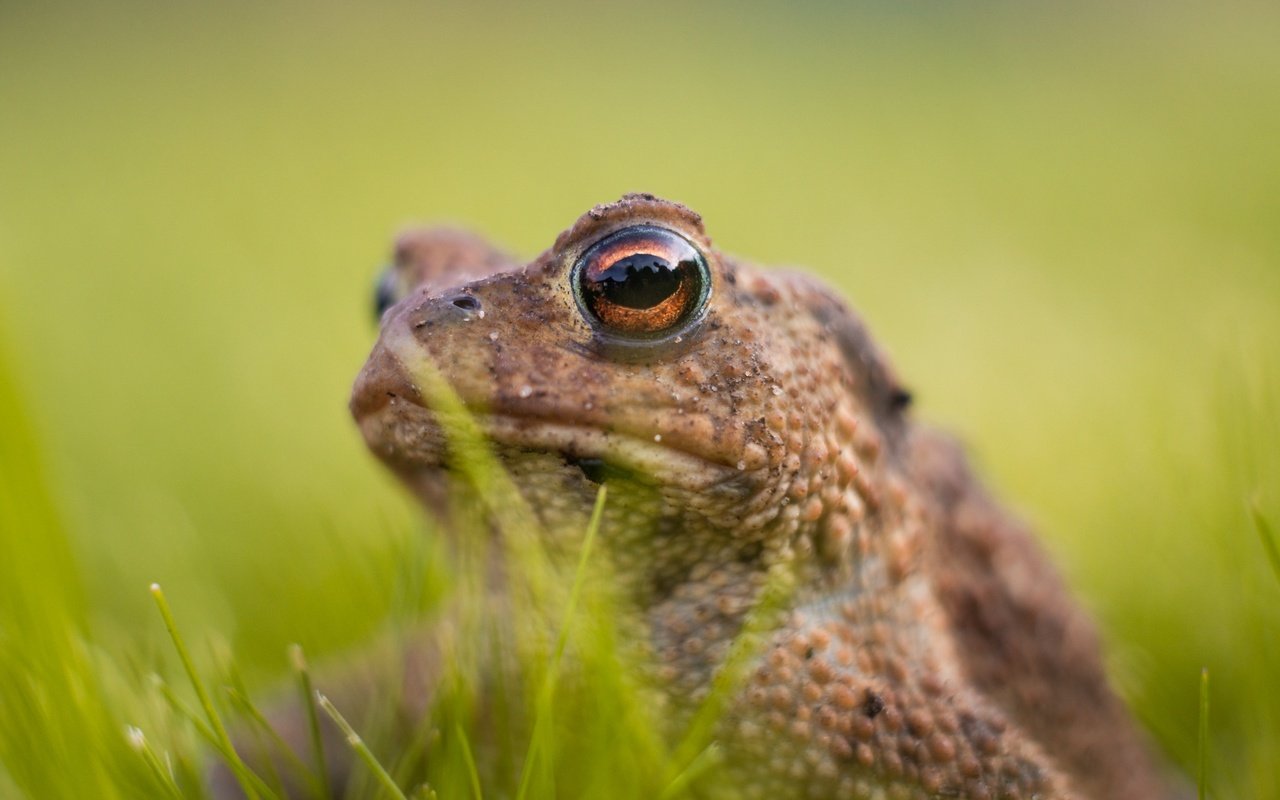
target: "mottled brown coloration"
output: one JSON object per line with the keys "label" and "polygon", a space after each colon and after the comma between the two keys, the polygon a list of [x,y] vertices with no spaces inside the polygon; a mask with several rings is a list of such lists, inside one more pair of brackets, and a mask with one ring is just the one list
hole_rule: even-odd
{"label": "mottled brown coloration", "polygon": [[[384,316],[381,337],[353,390],[351,408],[371,449],[435,509],[444,506],[451,482],[446,441],[410,378],[406,359],[428,359],[440,368],[478,419],[521,490],[548,524],[586,514],[602,477],[612,486],[602,533],[629,600],[647,623],[657,673],[677,708],[699,702],[769,580],[781,570],[795,581],[784,609],[719,725],[734,792],[743,797],[958,798],[1158,798],[1169,794],[1136,728],[1105,680],[1094,630],[1032,539],[987,498],[950,441],[907,418],[905,392],[858,318],[825,287],[804,275],[757,270],[714,250],[696,213],[648,195],[630,195],[590,211],[535,260],[521,269],[476,243],[481,259],[456,271],[433,260],[436,233],[418,233],[416,276],[430,276]],[[629,341],[582,313],[569,282],[579,256],[606,236],[638,224],[666,228],[693,243],[705,256],[711,285],[706,308],[692,324],[658,340]]]}
{"label": "mottled brown coloration", "polygon": [[[722,724],[732,772],[745,794],[763,796],[1028,798],[1159,797],[1165,792],[1138,733],[1105,681],[1094,631],[1034,542],[986,497],[949,441],[907,420],[898,382],[857,318],[825,288],[805,276],[756,271],[713,250],[698,216],[679,205],[633,194],[589,212],[533,263],[444,289],[442,283],[421,288],[396,307],[353,394],[353,410],[372,449],[416,486],[442,478],[440,437],[397,358],[406,343],[441,367],[487,430],[534,505],[552,515],[570,501],[587,508],[596,487],[574,462],[599,458],[635,476],[605,521],[617,565],[649,623],[654,652],[674,697],[699,700],[773,568],[784,567],[798,576],[789,609]],[[637,224],[669,228],[702,249],[710,266],[711,294],[704,319],[666,341],[620,344],[576,308],[567,278],[582,251],[611,233]],[[473,294],[486,316],[450,305],[449,291]]]}

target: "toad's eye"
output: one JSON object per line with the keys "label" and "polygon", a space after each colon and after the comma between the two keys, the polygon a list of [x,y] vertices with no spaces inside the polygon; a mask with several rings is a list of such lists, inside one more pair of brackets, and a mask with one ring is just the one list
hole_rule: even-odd
{"label": "toad's eye", "polygon": [[373,302],[374,318],[375,322],[380,321],[385,312],[393,305],[401,299],[404,293],[401,285],[401,281],[396,266],[392,265],[385,268],[375,284]]}
{"label": "toad's eye", "polygon": [[577,262],[572,273],[573,288],[580,307],[593,326],[616,336],[637,339],[654,339],[675,332],[695,320],[705,309],[711,282],[705,258],[695,246],[675,232],[655,226],[636,226],[619,231],[592,245]]}

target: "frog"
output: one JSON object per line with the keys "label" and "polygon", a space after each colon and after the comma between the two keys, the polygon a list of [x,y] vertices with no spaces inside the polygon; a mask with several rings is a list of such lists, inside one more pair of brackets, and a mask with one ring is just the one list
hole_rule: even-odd
{"label": "frog", "polygon": [[[640,627],[654,684],[675,709],[696,709],[731,664],[742,671],[714,724],[723,760],[716,797],[1030,799],[1183,797],[1184,784],[1165,767],[1107,678],[1099,632],[1031,531],[986,490],[956,439],[915,417],[911,394],[859,315],[831,287],[801,271],[762,268],[715,248],[697,212],[651,194],[634,193],[590,209],[527,264],[460,228],[412,228],[396,239],[392,264],[376,288],[380,334],[351,391],[350,410],[367,447],[446,527],[457,504],[475,501],[427,372],[444,380],[545,532],[576,527],[607,488],[598,527],[619,592]],[[412,654],[417,700],[406,716],[430,714],[428,681],[441,674],[440,653],[427,646]],[[331,758],[337,783],[348,768]],[[734,649],[750,630],[754,646]]]}

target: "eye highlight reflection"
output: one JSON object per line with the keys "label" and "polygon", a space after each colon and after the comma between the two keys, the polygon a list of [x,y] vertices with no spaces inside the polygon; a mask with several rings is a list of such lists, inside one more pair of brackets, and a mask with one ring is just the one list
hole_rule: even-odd
{"label": "eye highlight reflection", "polygon": [[710,277],[704,256],[692,243],[673,231],[655,226],[635,226],[617,232],[591,246],[578,261],[572,274],[574,292],[587,320],[598,330],[626,338],[653,339],[672,333],[694,320],[705,307],[710,287]]}

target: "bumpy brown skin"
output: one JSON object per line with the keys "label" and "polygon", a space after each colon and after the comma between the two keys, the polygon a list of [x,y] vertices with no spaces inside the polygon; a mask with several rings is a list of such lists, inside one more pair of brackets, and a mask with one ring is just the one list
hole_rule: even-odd
{"label": "bumpy brown skin", "polygon": [[[608,462],[612,492],[603,527],[617,568],[648,625],[660,673],[675,701],[697,702],[773,573],[795,576],[787,607],[721,725],[735,790],[748,797],[1157,798],[1168,794],[1131,719],[1106,683],[1094,630],[1032,539],[987,497],[950,441],[909,421],[896,379],[856,316],[820,284],[802,275],[757,271],[714,250],[696,213],[648,195],[630,195],[590,211],[523,269],[473,239],[419,231],[404,264],[424,283],[384,316],[381,338],[356,384],[350,405],[371,448],[435,509],[445,503],[449,478],[444,438],[409,375],[420,357],[437,365],[480,420],[529,501],[549,523],[589,510],[601,475],[581,465]],[[598,329],[574,301],[569,274],[583,250],[610,233],[639,223],[673,229],[704,251],[712,279],[707,315],[690,329],[659,343],[625,344]],[[434,253],[471,253],[452,268]]]}

